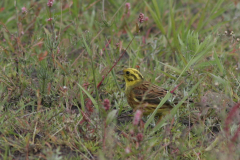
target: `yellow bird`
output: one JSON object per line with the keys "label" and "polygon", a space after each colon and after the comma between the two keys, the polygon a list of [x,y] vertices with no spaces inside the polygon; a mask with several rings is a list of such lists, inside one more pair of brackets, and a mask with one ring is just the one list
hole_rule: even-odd
{"label": "yellow bird", "polygon": [[[127,98],[128,103],[133,109],[135,112],[138,108],[139,109],[143,112],[144,115],[148,115],[154,111],[161,101],[162,98],[164,98],[168,91],[168,90],[165,89],[146,81],[144,81],[144,78],[141,73],[137,70],[133,68],[127,68],[120,72],[123,76],[126,84],[125,89],[125,94]],[[167,100],[157,111],[156,116],[162,117],[169,113],[169,112],[173,107],[174,104],[176,104],[176,100],[179,101],[176,99],[171,103]]]}

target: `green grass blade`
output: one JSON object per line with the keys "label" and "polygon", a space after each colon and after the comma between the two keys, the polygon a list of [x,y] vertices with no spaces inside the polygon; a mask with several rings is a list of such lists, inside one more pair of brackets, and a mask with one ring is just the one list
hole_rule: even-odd
{"label": "green grass blade", "polygon": [[86,91],[78,82],[77,84],[81,90],[85,92],[86,94],[90,99],[97,110],[98,111],[99,111],[99,107],[98,104],[88,91]]}
{"label": "green grass blade", "polygon": [[164,36],[166,33],[164,29],[163,24],[160,19],[156,14],[156,12],[152,10],[152,9],[148,4],[146,1],[144,1],[150,12],[157,26],[163,34]]}
{"label": "green grass blade", "polygon": [[215,51],[214,52],[214,58],[217,65],[221,74],[223,74],[224,69],[223,66],[220,61]]}

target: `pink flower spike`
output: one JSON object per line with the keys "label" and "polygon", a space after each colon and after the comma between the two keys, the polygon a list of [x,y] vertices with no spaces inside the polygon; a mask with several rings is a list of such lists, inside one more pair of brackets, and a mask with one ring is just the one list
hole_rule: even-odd
{"label": "pink flower spike", "polygon": [[143,134],[142,133],[138,133],[137,136],[138,143],[139,141],[140,143],[143,139]]}
{"label": "pink flower spike", "polygon": [[148,21],[150,19],[147,17],[146,16],[144,21]]}
{"label": "pink flower spike", "polygon": [[47,6],[50,7],[52,7],[54,0],[48,0]]}
{"label": "pink flower spike", "polygon": [[22,7],[22,13],[26,13],[27,12],[26,7]]}
{"label": "pink flower spike", "polygon": [[140,12],[139,17],[138,19],[139,23],[143,23],[144,21],[144,15],[145,14],[141,13]]}
{"label": "pink flower spike", "polygon": [[125,5],[127,10],[130,10],[131,6],[130,3],[126,3]]}
{"label": "pink flower spike", "polygon": [[103,105],[106,111],[110,109],[110,103],[109,99],[105,99],[103,103]]}
{"label": "pink flower spike", "polygon": [[52,21],[53,19],[54,18],[50,18],[46,21]]}
{"label": "pink flower spike", "polygon": [[141,110],[137,110],[134,116],[133,123],[133,125],[138,125],[141,119],[142,113],[142,111]]}
{"label": "pink flower spike", "polygon": [[131,151],[132,150],[128,147],[127,148],[126,146],[125,151],[128,155]]}

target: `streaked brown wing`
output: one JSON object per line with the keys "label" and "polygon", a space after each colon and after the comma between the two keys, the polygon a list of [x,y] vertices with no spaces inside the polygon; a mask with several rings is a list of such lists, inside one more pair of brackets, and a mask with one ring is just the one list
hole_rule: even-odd
{"label": "streaked brown wing", "polygon": [[[158,86],[152,84],[148,82],[143,82],[142,84],[136,87],[134,87],[132,91],[133,91],[134,96],[137,100],[142,102],[145,103],[154,104],[158,105],[161,101],[162,97],[163,99],[165,95],[166,95],[168,91],[165,89]],[[168,103],[170,102],[165,102]]]}

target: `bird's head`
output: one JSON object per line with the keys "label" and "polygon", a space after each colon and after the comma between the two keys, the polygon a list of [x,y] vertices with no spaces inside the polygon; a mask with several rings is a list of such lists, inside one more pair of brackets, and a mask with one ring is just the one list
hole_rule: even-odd
{"label": "bird's head", "polygon": [[144,79],[142,75],[137,69],[131,68],[126,68],[128,69],[124,69],[124,70],[119,72],[122,76],[123,74],[124,79],[126,83],[126,88],[135,86],[137,84],[141,83],[143,80]]}

